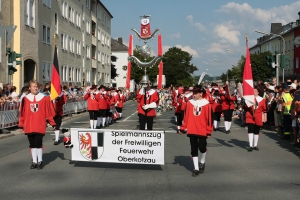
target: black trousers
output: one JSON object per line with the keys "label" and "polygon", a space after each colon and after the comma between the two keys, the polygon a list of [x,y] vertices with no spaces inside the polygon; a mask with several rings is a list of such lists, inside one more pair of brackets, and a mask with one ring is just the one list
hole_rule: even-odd
{"label": "black trousers", "polygon": [[223,110],[224,114],[224,121],[227,121],[231,122],[232,120],[232,118],[233,110]]}
{"label": "black trousers", "polygon": [[192,157],[197,157],[198,155],[198,148],[201,153],[205,153],[206,152],[207,144],[206,137],[188,136],[190,137],[191,153]]}
{"label": "black trousers", "polygon": [[175,115],[177,118],[177,126],[181,126],[182,124],[182,122],[183,118],[181,113],[175,113]]}
{"label": "black trousers", "polygon": [[43,144],[43,136],[45,135],[41,134],[29,134],[27,135],[29,142],[29,147],[32,148],[42,148]]}
{"label": "black trousers", "polygon": [[62,116],[58,115],[57,115],[53,118],[56,124],[55,128],[57,129],[55,130],[59,130],[62,123]]}
{"label": "black trousers", "polygon": [[218,121],[220,121],[221,112],[213,112],[213,120]]}
{"label": "black trousers", "polygon": [[247,124],[248,126],[248,133],[253,133],[254,135],[258,135],[260,130],[260,126],[257,125],[252,123]]}
{"label": "black trousers", "polygon": [[116,107],[115,107],[118,113],[122,113],[122,109],[124,108]]}
{"label": "black trousers", "polygon": [[145,130],[145,126],[147,122],[147,130],[152,130],[153,128],[153,121],[154,117],[150,116],[142,115],[140,113],[139,118],[140,126],[140,130]]}
{"label": "black trousers", "polygon": [[98,111],[96,110],[88,110],[90,118],[90,120],[97,120],[98,115]]}
{"label": "black trousers", "polygon": [[106,116],[107,110],[105,109],[100,109],[98,113],[98,116],[96,117],[101,117],[105,118]]}

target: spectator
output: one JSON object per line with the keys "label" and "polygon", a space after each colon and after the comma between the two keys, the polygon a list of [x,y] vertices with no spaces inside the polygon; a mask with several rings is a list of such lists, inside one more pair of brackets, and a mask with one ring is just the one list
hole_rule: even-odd
{"label": "spectator", "polygon": [[10,92],[11,94],[10,95],[12,99],[13,100],[17,100],[15,99],[19,96],[18,95],[16,91],[17,88],[14,86],[12,86]]}
{"label": "spectator", "polygon": [[44,88],[42,93],[46,96],[50,96],[49,88],[45,88],[47,87]]}
{"label": "spectator", "polygon": [[23,87],[22,89],[22,93],[20,99],[21,102],[22,100],[29,92],[29,88],[27,87]]}

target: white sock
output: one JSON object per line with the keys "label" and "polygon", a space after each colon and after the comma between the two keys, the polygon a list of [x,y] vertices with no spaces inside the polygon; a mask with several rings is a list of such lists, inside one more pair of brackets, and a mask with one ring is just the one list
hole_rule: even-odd
{"label": "white sock", "polygon": [[220,122],[221,121],[217,121],[217,128],[219,128]]}
{"label": "white sock", "polygon": [[93,120],[94,124],[93,122],[93,125],[95,129],[97,125],[97,120]]}
{"label": "white sock", "polygon": [[231,127],[231,123],[233,122],[228,122],[228,129],[229,131]]}
{"label": "white sock", "polygon": [[257,147],[258,143],[259,135],[257,134],[258,135],[254,135],[254,147]]}
{"label": "white sock", "polygon": [[180,126],[177,126],[177,129],[180,130]]}
{"label": "white sock", "polygon": [[204,164],[205,163],[206,153],[205,151],[205,153],[201,153],[200,163]]}
{"label": "white sock", "polygon": [[97,126],[100,126],[101,124],[101,118],[99,117],[97,117]]}
{"label": "white sock", "polygon": [[175,116],[175,122],[177,122],[177,116]]}
{"label": "white sock", "polygon": [[37,152],[38,162],[42,162],[43,160],[42,159],[42,155],[43,153],[42,148],[37,148],[36,150]]}
{"label": "white sock", "polygon": [[228,129],[228,122],[226,121],[224,121],[225,130],[227,131]]}
{"label": "white sock", "polygon": [[38,149],[34,148],[31,148],[32,161],[33,163],[37,163],[37,151],[36,150]]}
{"label": "white sock", "polygon": [[59,141],[60,140],[59,137],[59,130],[55,130],[54,133],[55,131],[55,141]]}
{"label": "white sock", "polygon": [[102,120],[102,127],[104,127],[105,126],[106,118],[103,117]]}
{"label": "white sock", "polygon": [[119,113],[119,118],[121,118],[122,114],[123,113]]}
{"label": "white sock", "polygon": [[199,168],[198,157],[193,157],[193,161],[195,170],[199,170]]}
{"label": "white sock", "polygon": [[214,128],[217,128],[217,122],[218,121],[214,120]]}
{"label": "white sock", "polygon": [[145,123],[145,130],[147,130],[147,123]]}
{"label": "white sock", "polygon": [[249,146],[252,147],[253,147],[253,135],[255,134],[251,133],[248,133],[249,142]]}
{"label": "white sock", "polygon": [[92,130],[93,128],[93,120],[90,120],[90,126]]}

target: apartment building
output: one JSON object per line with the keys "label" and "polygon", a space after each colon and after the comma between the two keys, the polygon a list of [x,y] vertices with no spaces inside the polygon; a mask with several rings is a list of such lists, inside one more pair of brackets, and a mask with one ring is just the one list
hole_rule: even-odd
{"label": "apartment building", "polygon": [[111,20],[113,17],[103,4],[98,0],[13,0],[13,24],[17,26],[16,30],[13,37],[13,50],[22,54],[22,65],[17,66],[17,71],[13,76],[13,84],[19,88],[33,79],[37,79],[41,83],[50,82],[54,51],[54,46],[57,45],[58,58],[61,81],[63,85],[90,85],[94,84],[110,86],[111,84],[110,75],[111,71],[110,67],[111,47],[110,41],[111,37]]}
{"label": "apartment building", "polygon": [[257,44],[250,48],[250,54],[269,51],[274,54],[283,54],[289,57],[289,64],[285,69],[280,68],[279,71],[280,81],[288,78],[295,79],[300,75],[298,54],[299,50],[297,48],[294,43],[295,38],[300,35],[297,31],[300,26],[300,11],[298,14],[299,18],[293,22],[283,25],[280,23],[272,23],[270,32],[274,35],[265,35],[257,39]]}

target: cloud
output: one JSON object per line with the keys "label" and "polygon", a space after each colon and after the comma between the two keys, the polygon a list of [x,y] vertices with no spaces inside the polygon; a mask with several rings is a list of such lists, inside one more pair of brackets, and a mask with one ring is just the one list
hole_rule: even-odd
{"label": "cloud", "polygon": [[191,15],[187,16],[186,18],[191,25],[196,27],[198,30],[202,32],[202,31],[206,31],[206,30],[205,26],[198,22],[194,23],[193,18],[193,16]]}
{"label": "cloud", "polygon": [[185,51],[192,55],[193,55],[194,58],[198,58],[199,56],[199,55],[196,50],[193,49],[189,46],[184,46],[184,47],[181,45],[176,45],[176,47],[182,49],[180,50]]}
{"label": "cloud", "polygon": [[180,33],[176,33],[169,36],[171,39],[180,39],[181,35],[180,37]]}
{"label": "cloud", "polygon": [[223,43],[227,42],[236,46],[240,45],[239,44],[239,36],[241,35],[239,31],[231,29],[233,28],[234,26],[232,21],[231,21],[216,25],[214,29],[214,32],[221,38]]}
{"label": "cloud", "polygon": [[225,52],[224,48],[225,50],[227,46],[219,43],[212,43],[208,50],[206,51],[209,53],[220,53],[224,54]]}

